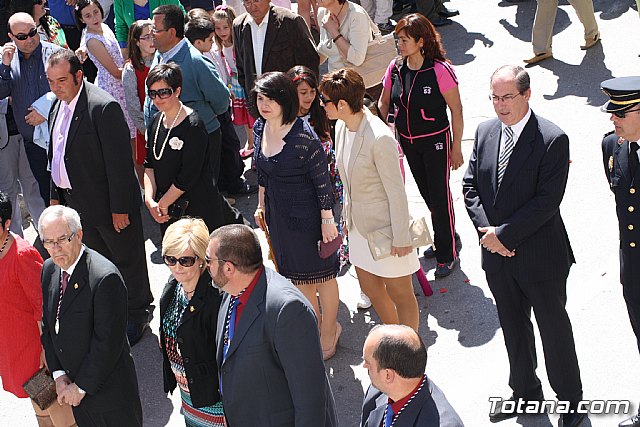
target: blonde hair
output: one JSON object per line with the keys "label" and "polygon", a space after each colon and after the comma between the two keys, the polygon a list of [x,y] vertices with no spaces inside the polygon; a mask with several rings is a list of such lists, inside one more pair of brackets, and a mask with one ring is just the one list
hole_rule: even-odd
{"label": "blonde hair", "polygon": [[203,220],[194,218],[182,218],[169,226],[166,231],[162,243],[162,255],[179,255],[191,249],[201,262],[198,266],[202,265],[200,268],[201,272],[206,269],[205,258],[206,252],[209,242],[209,231]]}

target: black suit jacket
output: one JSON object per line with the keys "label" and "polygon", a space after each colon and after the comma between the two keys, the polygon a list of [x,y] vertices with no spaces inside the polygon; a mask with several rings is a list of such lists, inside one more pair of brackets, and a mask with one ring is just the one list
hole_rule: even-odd
{"label": "black suit jacket", "polygon": [[[65,164],[72,188],[70,196],[65,199],[64,193],[51,182],[51,198],[63,202],[78,211],[85,225],[105,225],[112,224],[112,213],[129,214],[138,209],[141,203],[141,196],[138,182],[135,176],[131,153],[129,129],[121,107],[111,95],[91,83],[84,81],[84,86],[80,95],[70,124],[64,156]],[[49,114],[49,127],[52,132],[61,102],[55,101]],[[49,151],[49,162],[52,158],[54,140],[53,136]]]}
{"label": "black suit jacket", "polygon": [[[319,75],[319,57],[314,42],[307,25],[302,17],[287,9],[271,5],[270,8],[262,60],[262,72],[277,71],[286,72],[295,65],[304,65]],[[250,15],[246,13],[236,18],[233,25],[237,69],[239,83],[244,88],[248,98],[257,77],[250,24],[248,22]]]}
{"label": "black suit jacket", "polygon": [[86,247],[70,279],[60,309],[58,334],[55,329],[61,274],[61,269],[49,259],[45,261],[42,272],[43,306],[43,326],[42,341],[45,351],[48,367],[51,372],[63,370],[86,394],[79,407],[86,412],[95,414],[120,410],[123,426],[142,426],[142,416],[135,368],[126,334],[127,324],[127,291],[118,269],[108,260],[96,252]]}
{"label": "black suit jacket", "polygon": [[[195,407],[212,406],[220,400],[218,374],[216,359],[216,325],[221,299],[219,291],[212,286],[210,275],[205,271],[200,277],[188,308],[184,312],[177,330],[177,338],[179,350],[182,357],[192,402]],[[163,352],[164,384],[164,392],[171,392],[175,389],[177,384],[175,376],[172,370],[166,349],[165,335],[162,326],[162,321],[173,298],[178,281],[171,275],[164,289],[160,301],[160,341]]]}
{"label": "black suit jacket", "polygon": [[230,302],[229,293],[224,295],[218,318],[216,342],[218,346],[217,360],[222,384],[222,399],[226,420],[229,427],[258,426],[263,427],[274,426],[337,427],[333,396],[325,372],[320,342],[314,313],[306,299],[289,281],[274,271],[265,268],[250,296],[239,319],[224,363],[223,358],[225,322]]}
{"label": "black suit jacket", "polygon": [[482,248],[482,268],[488,272],[495,272],[506,267],[511,268],[515,278],[525,282],[534,282],[566,278],[570,267],[575,260],[560,212],[560,205],[565,191],[569,168],[569,141],[567,135],[559,128],[548,120],[536,116],[533,112],[518,139],[499,188],[497,184],[497,165],[501,134],[501,123],[497,118],[480,124],[476,132],[475,143],[463,181],[463,189],[467,210],[475,227],[495,226],[497,235],[504,246],[516,253],[515,257],[507,258]]}

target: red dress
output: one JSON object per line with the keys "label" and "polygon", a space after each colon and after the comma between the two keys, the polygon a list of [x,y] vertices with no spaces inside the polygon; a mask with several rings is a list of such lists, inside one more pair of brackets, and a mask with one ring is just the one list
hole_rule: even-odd
{"label": "red dress", "polygon": [[41,351],[40,333],[37,324],[42,318],[42,296],[40,275],[43,263],[41,256],[30,244],[18,236],[14,235],[15,240],[4,257],[0,261],[0,374],[4,389],[19,397],[28,398],[22,386],[38,369]]}

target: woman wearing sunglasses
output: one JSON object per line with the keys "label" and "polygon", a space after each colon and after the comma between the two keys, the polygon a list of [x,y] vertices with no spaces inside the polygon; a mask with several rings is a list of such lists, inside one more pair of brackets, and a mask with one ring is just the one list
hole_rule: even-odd
{"label": "woman wearing sunglasses", "polygon": [[221,297],[218,291],[212,287],[205,260],[205,254],[209,241],[209,232],[202,219],[184,218],[168,227],[163,239],[162,248],[163,260],[169,267],[171,274],[160,299],[160,342],[163,355],[164,383],[164,392],[172,392],[179,387],[183,404],[181,410],[187,426],[224,426],[223,414],[218,385],[218,375],[216,361],[216,326]]}
{"label": "woman wearing sunglasses", "polygon": [[221,195],[214,183],[209,163],[208,142],[208,135],[203,123],[196,112],[182,103],[179,98],[182,87],[182,74],[177,64],[169,63],[156,65],[147,76],[147,93],[159,110],[147,131],[147,154],[145,162],[144,185],[145,203],[154,220],[160,224],[163,235],[171,222],[185,215],[202,218],[209,229],[213,230],[230,222],[243,221],[242,216],[235,213]]}

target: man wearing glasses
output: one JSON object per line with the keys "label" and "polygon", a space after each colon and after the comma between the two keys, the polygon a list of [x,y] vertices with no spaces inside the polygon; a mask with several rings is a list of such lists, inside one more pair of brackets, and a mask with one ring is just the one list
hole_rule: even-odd
{"label": "man wearing glasses", "polygon": [[[570,267],[575,261],[559,208],[564,194],[569,172],[569,140],[566,134],[553,123],[533,113],[528,105],[531,94],[529,74],[521,67],[506,65],[497,69],[492,76],[490,98],[498,118],[480,124],[467,171],[463,179],[463,192],[468,213],[479,234],[481,247],[482,267],[485,271],[488,285],[494,297],[509,359],[509,385],[514,392],[508,401],[536,402],[543,399],[542,385],[536,374],[537,362],[531,312],[533,308],[543,345],[548,378],[558,400],[563,401],[574,411],[582,397],[582,387],[571,324],[566,309],[566,282]],[[506,400],[497,404],[489,415],[490,421],[497,422],[520,415],[517,411],[504,410]],[[586,414],[574,413],[561,414],[559,427],[578,426]]]}
{"label": "man wearing glasses", "polygon": [[205,258],[214,286],[224,292],[217,322],[217,360],[223,406],[227,426],[260,426],[275,425],[284,426],[337,427],[334,399],[325,371],[317,324],[313,309],[301,292],[284,277],[263,265],[261,247],[257,236],[249,226],[233,224],[218,228],[211,235]]}
{"label": "man wearing glasses", "polygon": [[[640,139],[640,76],[609,79],[601,83],[601,88],[610,99],[602,108],[603,112],[610,113],[615,130],[605,135],[602,143],[603,157],[605,173],[616,201],[616,209],[619,222],[620,254],[620,280],[623,286],[623,293],[631,323],[640,351],[640,234],[640,177],[639,173],[640,155],[638,143]],[[638,414],[620,423],[619,427],[640,427],[640,409]]]}
{"label": "man wearing glasses", "polygon": [[83,245],[83,231],[78,212],[70,208],[57,205],[45,209],[40,218],[38,231],[44,246],[51,256],[44,264],[42,273],[43,309],[42,341],[48,366],[55,380],[58,403],[71,405],[78,426],[122,426],[133,427],[142,426],[142,412],[134,363],[127,338],[127,289],[116,266],[97,252]]}
{"label": "man wearing glasses", "polygon": [[[61,48],[53,44],[41,41],[34,20],[29,14],[20,12],[12,15],[9,19],[9,37],[11,41],[2,46],[2,63],[0,67],[0,99],[11,96],[13,114],[19,135],[14,136],[9,142],[9,149],[15,152],[18,150],[26,154],[33,175],[38,183],[39,194],[43,202],[34,201],[28,188],[22,190],[27,190],[26,198],[27,206],[32,210],[30,205],[42,206],[31,213],[34,217],[38,217],[45,205],[49,204],[50,175],[47,169],[47,145],[43,139],[37,145],[34,141],[34,133],[35,127],[45,122],[46,118],[41,115],[31,107],[34,102],[50,91],[46,76],[44,65],[51,54]],[[17,169],[19,164],[15,163],[10,167]]]}

